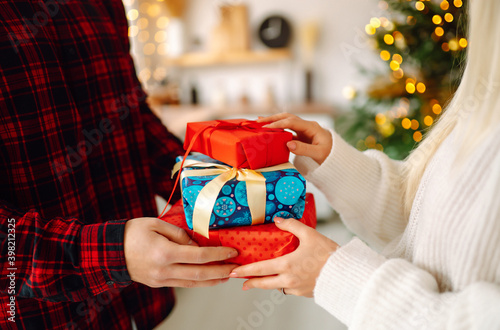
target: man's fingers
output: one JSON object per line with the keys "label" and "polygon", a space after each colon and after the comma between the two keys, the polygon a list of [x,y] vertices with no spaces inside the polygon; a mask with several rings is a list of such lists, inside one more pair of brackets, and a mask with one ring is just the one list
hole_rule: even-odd
{"label": "man's fingers", "polygon": [[235,268],[232,272],[230,276],[231,277],[237,278],[253,276],[266,276],[278,274],[280,269],[280,265],[279,258],[275,258],[277,259],[266,260],[249,264]]}
{"label": "man's fingers", "polygon": [[181,287],[185,288],[204,287],[208,287],[217,285],[228,281],[228,279],[224,279],[220,280],[219,279],[213,280],[204,281],[184,280],[174,279],[170,279],[165,281],[160,285],[155,287]]}
{"label": "man's fingers", "polygon": [[176,250],[172,258],[173,263],[202,264],[215,261],[220,261],[235,257],[239,254],[236,249],[227,247],[198,247],[186,245],[179,245]]}
{"label": "man's fingers", "polygon": [[222,265],[206,265],[180,264],[175,264],[168,267],[168,270],[166,276],[170,279],[190,280],[195,281],[203,281],[219,279],[229,278],[229,275],[236,265],[232,264]]}
{"label": "man's fingers", "polygon": [[190,237],[183,229],[171,224],[164,221],[158,219],[158,221],[155,225],[154,229],[155,231],[169,239],[169,240],[178,244],[184,245],[189,244],[194,244]]}

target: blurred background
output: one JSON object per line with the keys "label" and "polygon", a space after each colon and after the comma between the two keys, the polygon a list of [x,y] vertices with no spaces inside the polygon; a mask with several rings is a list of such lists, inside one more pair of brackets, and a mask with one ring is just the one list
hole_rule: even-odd
{"label": "blurred background", "polygon": [[[306,119],[318,121],[324,127],[334,129],[359,150],[378,149],[395,159],[404,159],[441,114],[460,81],[461,66],[468,43],[464,33],[466,25],[464,11],[466,0],[366,0],[344,1],[318,0],[263,0],[241,1],[201,0],[123,0],[127,14],[132,53],[139,78],[149,95],[148,103],[168,129],[183,140],[186,122],[232,118],[251,119],[284,111],[294,113]],[[232,280],[217,288],[178,290],[178,303],[173,313],[158,329],[345,329],[343,325],[308,299],[287,296],[283,297],[269,291],[241,292],[242,281]],[[341,244],[348,242],[352,236],[342,224],[325,198],[310,184],[308,190],[315,193],[319,220],[318,230]],[[165,202],[158,199],[161,210]]]}

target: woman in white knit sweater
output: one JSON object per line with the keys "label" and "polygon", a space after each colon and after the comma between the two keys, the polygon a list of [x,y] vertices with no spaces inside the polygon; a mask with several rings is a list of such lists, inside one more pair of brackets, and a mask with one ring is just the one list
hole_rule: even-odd
{"label": "woman in white knit sweater", "polygon": [[345,223],[358,237],[342,247],[315,231],[294,220],[281,220],[277,227],[292,232],[300,239],[300,246],[295,252],[283,257],[235,268],[231,277],[258,276],[245,282],[244,288],[283,289],[286,294],[313,296],[317,303],[353,329],[500,329],[500,19],[500,0],[470,0],[470,13],[468,58],[461,85],[446,112],[418,148],[403,162],[393,161],[380,152],[371,150],[362,153],[349,146],[337,135],[292,115],[282,114],[263,119],[271,123],[269,127],[289,128],[297,132],[297,139],[287,145],[297,155],[296,166],[306,177],[324,192]]}

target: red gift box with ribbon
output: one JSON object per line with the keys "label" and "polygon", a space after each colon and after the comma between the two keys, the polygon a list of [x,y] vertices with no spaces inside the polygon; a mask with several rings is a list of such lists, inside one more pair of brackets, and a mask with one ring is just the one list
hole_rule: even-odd
{"label": "red gift box with ribbon", "polygon": [[286,145],[288,141],[292,140],[293,134],[282,129],[273,129],[261,127],[265,124],[243,119],[233,119],[231,120],[219,120],[187,123],[184,147],[185,150],[199,152],[237,168],[243,168],[256,169],[281,164],[287,162],[289,158],[289,151]]}
{"label": "red gift box with ribbon", "polygon": [[[187,227],[183,208],[182,201],[178,201],[161,219],[176,226],[183,228],[192,238],[196,242],[201,246],[221,246],[232,247],[238,250],[239,254],[237,257],[224,261],[227,263],[232,263],[242,265],[264,260],[272,259],[292,252],[299,246],[299,239],[290,233],[279,229],[274,223],[230,228],[225,228],[209,231],[209,239],[203,236],[195,233]],[[307,193],[305,209],[302,219],[297,220],[313,228],[316,228],[316,210],[314,198],[313,194]]]}

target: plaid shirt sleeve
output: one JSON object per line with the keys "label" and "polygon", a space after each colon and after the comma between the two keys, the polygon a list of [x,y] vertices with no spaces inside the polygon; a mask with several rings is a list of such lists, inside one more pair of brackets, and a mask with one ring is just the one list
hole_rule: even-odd
{"label": "plaid shirt sleeve", "polygon": [[[168,200],[174,185],[175,181],[171,179],[172,169],[175,163],[175,158],[184,154],[181,142],[172,134],[171,134],[156,116],[152,113],[147,104],[143,102],[141,113],[144,121],[146,138],[148,153],[150,157],[150,162],[151,176],[153,180],[154,189],[157,194]],[[171,201],[174,202],[180,198],[180,190],[178,186]]]}
{"label": "plaid shirt sleeve", "polygon": [[[25,298],[32,298],[54,302],[65,301],[81,301],[90,296],[94,296],[106,290],[127,286],[131,281],[127,271],[123,250],[123,238],[125,221],[109,221],[104,223],[85,225],[73,218],[56,218],[48,220],[44,219],[34,210],[23,213],[4,202],[0,202],[1,267],[4,273],[0,279],[1,292]],[[8,292],[11,278],[6,276],[12,271],[15,275],[15,279],[17,292]]]}

